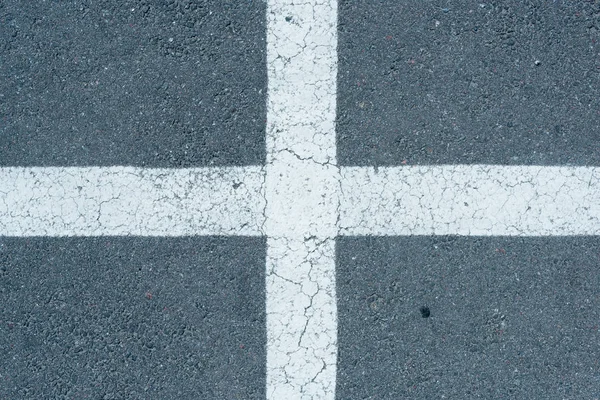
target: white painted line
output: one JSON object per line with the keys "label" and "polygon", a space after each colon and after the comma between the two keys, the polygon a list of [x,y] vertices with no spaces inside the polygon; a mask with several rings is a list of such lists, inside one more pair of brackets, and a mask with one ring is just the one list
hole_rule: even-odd
{"label": "white painted line", "polygon": [[331,400],[335,399],[337,342],[337,318],[335,284],[335,238],[339,235],[600,235],[600,168],[573,167],[439,166],[410,166],[383,168],[337,166],[335,125],[337,56],[337,1],[267,0],[267,63],[268,67],[267,166],[179,169],[146,169],[129,167],[49,168],[0,168],[0,236],[89,236],[114,235],[161,236],[216,235],[266,235],[267,400]]}
{"label": "white painted line", "polygon": [[190,169],[146,169],[129,167],[49,168],[29,168],[12,167],[0,169],[0,236],[92,236],[115,235],[168,236],[203,235],[261,235],[264,218],[263,169],[259,167],[206,168]]}
{"label": "white painted line", "polygon": [[336,143],[335,126],[337,58],[337,2],[333,0],[315,1],[269,0],[267,15],[268,113],[267,119],[266,216],[265,233],[267,237],[267,400],[325,399],[334,399],[337,349],[337,317],[335,287],[335,245],[339,185],[339,171],[336,165]]}
{"label": "white painted line", "polygon": [[600,168],[586,167],[498,166],[484,165],[453,165],[449,166],[405,166],[374,169],[370,167],[343,167],[341,174],[342,193],[341,197],[339,235],[430,235],[535,236],[600,235]]}

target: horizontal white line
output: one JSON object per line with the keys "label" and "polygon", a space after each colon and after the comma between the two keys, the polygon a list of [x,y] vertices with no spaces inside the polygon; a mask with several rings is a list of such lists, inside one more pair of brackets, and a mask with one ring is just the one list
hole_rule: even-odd
{"label": "horizontal white line", "polygon": [[260,167],[201,168],[191,169],[147,169],[128,167],[69,167],[25,168],[0,168],[0,236],[93,236],[116,235],[165,236],[209,235],[233,235],[246,236],[261,235],[264,218],[265,201],[262,192],[265,171]]}
{"label": "horizontal white line", "polygon": [[453,165],[449,166],[408,166],[383,168],[361,167],[346,167],[341,170],[341,197],[339,234],[351,236],[368,235],[426,235],[537,236],[600,235],[600,168],[588,167],[499,166],[485,165]]}
{"label": "horizontal white line", "polygon": [[[265,172],[261,166],[184,169],[145,169],[129,167],[92,167],[0,168],[0,236],[87,236],[120,235],[158,236],[219,235],[257,236],[264,234],[265,210],[264,184]],[[462,235],[531,236],[600,235],[600,167],[563,167],[458,165],[453,166],[411,166],[379,168],[377,173],[373,167],[344,167],[340,169],[341,185],[338,231],[340,235]]]}

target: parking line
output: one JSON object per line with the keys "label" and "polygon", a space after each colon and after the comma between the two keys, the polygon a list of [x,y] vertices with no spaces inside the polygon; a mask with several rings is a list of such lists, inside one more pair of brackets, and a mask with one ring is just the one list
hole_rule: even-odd
{"label": "parking line", "polygon": [[337,2],[332,0],[295,2],[291,0],[269,0],[267,12],[267,58],[268,74],[266,191],[267,279],[266,285],[267,335],[267,399],[334,399],[337,347],[337,317],[335,287],[335,238],[337,234],[337,212],[339,205],[339,171],[336,164],[336,142],[335,127],[337,59]]}
{"label": "parking line", "polygon": [[409,166],[378,168],[366,167],[347,167],[342,169],[342,190],[339,231],[340,235],[356,236],[361,235],[466,235],[489,236],[541,236],[600,235],[600,168],[583,167],[513,166],[479,165],[450,165],[446,166]]}
{"label": "parking line", "polygon": [[48,167],[42,168],[6,167],[0,169],[0,236],[95,236],[118,235],[162,236],[211,235],[229,235],[252,236],[262,235],[262,226],[264,222],[264,196],[262,192],[264,172],[262,167],[242,167],[175,169],[151,169],[128,167]]}
{"label": "parking line", "polygon": [[382,168],[337,166],[335,126],[337,57],[337,0],[313,1],[269,0],[267,15],[267,58],[268,76],[267,155],[266,166],[177,169],[151,169],[127,167],[0,168],[0,236],[90,236],[115,235],[164,236],[208,235],[267,236],[266,282],[267,340],[267,399],[335,399],[337,320],[335,284],[335,239],[337,235],[596,235],[600,234],[600,168],[467,165],[439,166],[407,166]]}
{"label": "parking line", "polygon": [[[339,234],[349,236],[376,235],[431,235],[531,236],[600,235],[600,167],[580,167],[452,165],[445,166],[359,167],[340,167],[339,211],[331,202],[327,207],[331,214],[317,215],[312,203],[318,199],[301,202],[302,190],[320,195],[311,182],[298,180],[294,190],[284,191],[275,182],[270,186],[272,202],[268,210],[271,215],[269,228],[275,237],[302,235],[293,229],[313,235],[324,226],[309,226],[309,221],[329,221],[327,236],[331,233],[331,220],[339,215]],[[265,234],[264,168],[254,166],[183,169],[151,169],[127,167],[0,167],[0,236],[96,236],[119,235],[159,236],[218,235],[259,236]],[[338,187],[332,168],[325,167],[326,180],[331,187]],[[319,166],[305,168],[304,175],[323,174]],[[295,209],[277,210],[286,205]],[[293,226],[284,219],[295,219]]]}

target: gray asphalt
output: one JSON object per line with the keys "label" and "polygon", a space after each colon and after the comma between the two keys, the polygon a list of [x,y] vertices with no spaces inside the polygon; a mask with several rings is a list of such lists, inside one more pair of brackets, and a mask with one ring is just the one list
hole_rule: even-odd
{"label": "gray asphalt", "polygon": [[[600,312],[600,237],[554,237],[550,238],[466,237],[442,237],[343,238],[338,240],[337,257],[337,283],[339,330],[337,398],[342,399],[594,399],[600,396],[599,332]],[[429,316],[420,310],[429,308]]]}
{"label": "gray asphalt", "polygon": [[98,166],[125,165],[149,167],[180,167],[263,164],[265,157],[266,91],[266,4],[255,1],[228,2],[222,1],[78,1],[50,2],[9,0],[0,3],[0,94],[0,166]]}
{"label": "gray asphalt", "polygon": [[[92,166],[189,167],[264,164],[267,89],[264,1],[89,1],[39,2],[8,0],[0,4],[0,166]],[[339,1],[338,158],[342,165],[460,164],[543,165],[600,165],[600,2],[592,0],[484,1]],[[264,399],[266,350],[264,270],[265,240],[256,238],[0,238],[0,398],[151,399],[177,398]],[[337,399],[455,398],[600,399],[600,238],[367,237],[338,239],[337,269],[339,328]]]}
{"label": "gray asphalt", "polygon": [[265,344],[266,340],[264,279],[265,240],[261,238],[216,238],[212,237],[168,238],[97,237],[90,238],[0,238],[0,381],[0,399],[259,399],[265,397]]}
{"label": "gray asphalt", "polygon": [[[266,95],[266,6],[264,2],[182,1],[92,1],[36,2],[11,0],[0,3],[0,166],[90,166],[189,167],[264,164],[265,155]],[[265,239],[233,238],[0,238],[0,399],[259,399],[265,397],[266,340],[264,271]]]}
{"label": "gray asphalt", "polygon": [[[600,165],[600,3],[596,1],[342,1],[339,8],[338,131],[338,160],[344,165],[465,164],[534,165]],[[391,238],[343,238],[338,240],[337,271],[339,346],[337,399],[474,399],[579,399],[600,397],[600,334],[600,238],[395,237]]]}
{"label": "gray asphalt", "polygon": [[443,0],[413,1],[359,1],[340,1],[339,13],[338,122],[338,159],[345,165],[454,164],[547,165],[600,165],[600,95],[600,5],[598,1],[568,0],[449,1]]}

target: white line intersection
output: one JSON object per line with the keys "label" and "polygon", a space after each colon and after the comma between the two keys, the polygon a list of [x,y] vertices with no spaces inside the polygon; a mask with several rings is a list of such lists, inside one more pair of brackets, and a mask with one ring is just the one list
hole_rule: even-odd
{"label": "white line intersection", "polygon": [[267,14],[267,61],[269,85],[267,125],[267,160],[265,166],[176,169],[149,169],[129,167],[0,168],[0,236],[93,236],[116,235],[162,236],[211,235],[266,236],[267,350],[267,399],[335,399],[337,320],[335,284],[335,238],[340,235],[488,235],[533,236],[600,235],[600,168],[588,167],[489,166],[479,165],[372,167],[338,167],[336,159],[337,0],[294,2],[290,0],[269,0]]}

